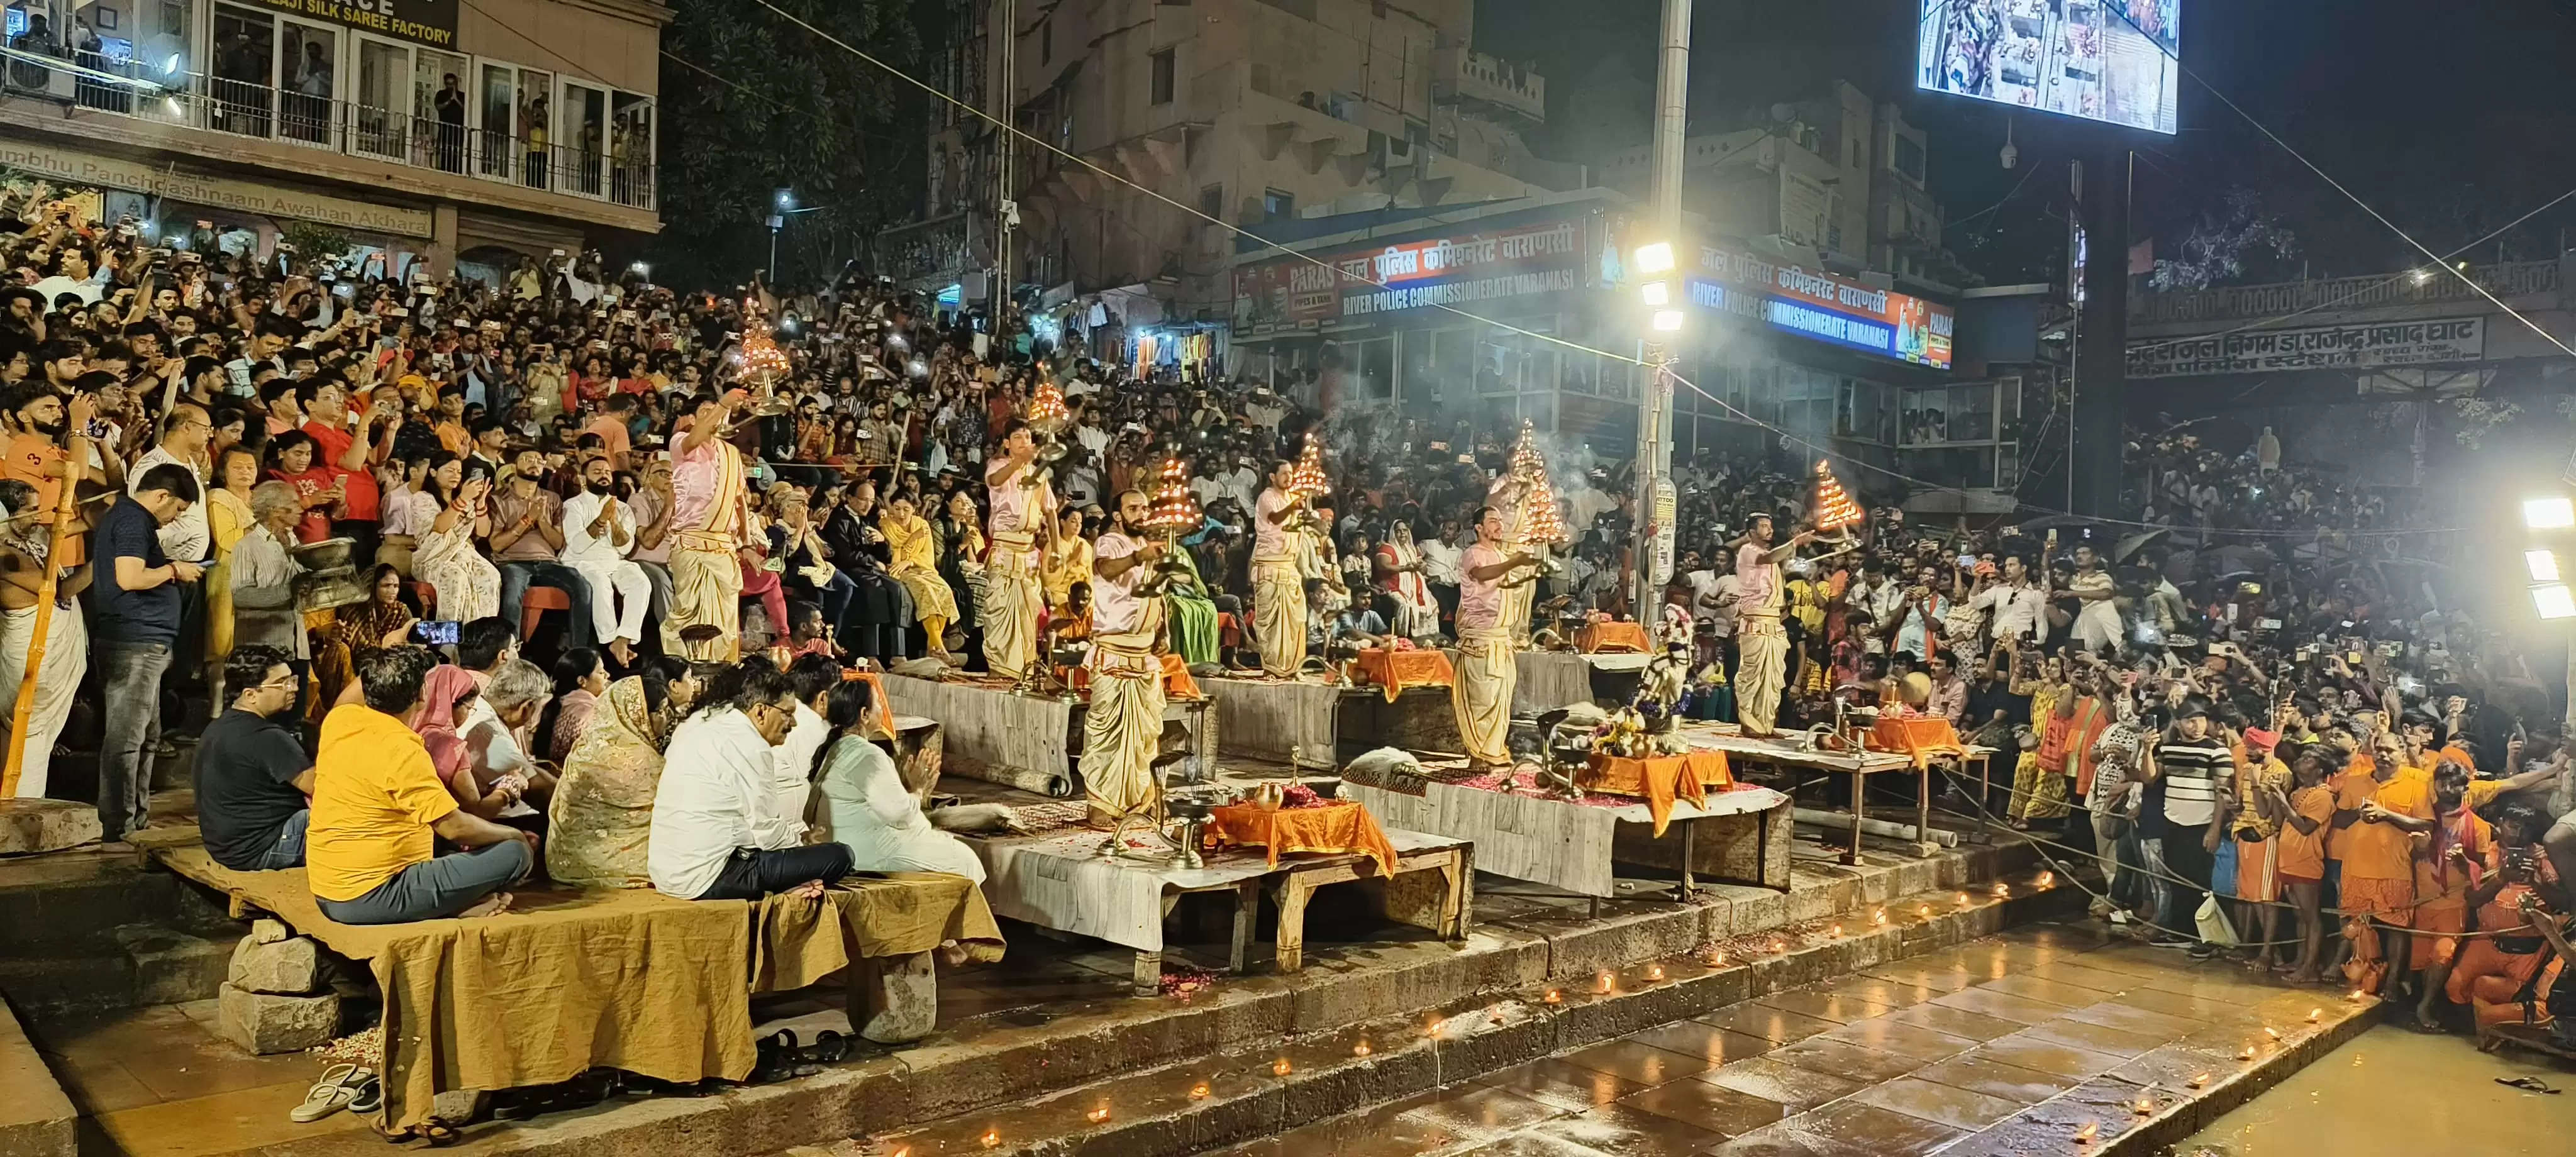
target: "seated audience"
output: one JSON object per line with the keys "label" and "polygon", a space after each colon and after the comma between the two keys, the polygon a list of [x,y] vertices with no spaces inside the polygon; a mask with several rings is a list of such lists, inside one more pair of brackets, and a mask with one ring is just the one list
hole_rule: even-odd
{"label": "seated audience", "polygon": [[315,769],[293,730],[278,719],[291,716],[301,685],[285,652],[271,645],[237,646],[227,658],[225,684],[234,691],[231,707],[202,731],[194,764],[195,799],[204,846],[217,863],[240,872],[302,867]]}
{"label": "seated audience", "polygon": [[815,811],[817,837],[849,848],[853,870],[873,872],[938,872],[964,876],[980,885],[986,877],[985,867],[961,839],[931,827],[916,797],[904,786],[894,761],[868,734],[877,727],[872,684],[855,680],[836,684],[826,693],[825,719],[832,729],[833,741],[815,756],[814,787],[821,800]]}
{"label": "seated audience", "polygon": [[[322,914],[340,923],[377,925],[505,911],[511,897],[501,890],[526,876],[535,863],[535,836],[477,818],[461,809],[438,777],[420,736],[408,724],[423,707],[423,685],[436,660],[425,648],[406,645],[376,650],[361,663],[357,675],[365,699],[333,709],[324,722],[314,773],[315,790],[307,836],[309,884]],[[448,855],[435,855],[436,838],[465,849]]]}
{"label": "seated audience", "polygon": [[727,700],[706,703],[676,728],[668,747],[650,826],[649,875],[654,887],[667,894],[689,899],[750,899],[786,891],[814,898],[850,872],[850,849],[838,843],[801,846],[803,825],[796,815],[782,813],[775,777],[775,751],[796,721],[796,687],[788,675],[761,664],[745,664],[737,691]]}
{"label": "seated audience", "polygon": [[664,705],[654,688],[673,686],[654,677],[628,677],[608,686],[598,712],[565,757],[550,803],[545,862],[549,876],[561,884],[580,887],[633,888],[649,886],[648,846],[657,787],[663,771],[663,757],[656,741],[655,715]]}

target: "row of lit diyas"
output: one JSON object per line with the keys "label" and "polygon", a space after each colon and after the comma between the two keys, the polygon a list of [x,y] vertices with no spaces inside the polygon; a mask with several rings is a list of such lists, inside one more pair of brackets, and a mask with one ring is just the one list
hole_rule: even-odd
{"label": "row of lit diyas", "polygon": [[[1618,973],[1602,969],[1594,978],[1593,995],[1612,995],[1618,991]],[[2151,1084],[2131,1107],[2136,1117],[2152,1116],[2160,1107]],[[1441,1040],[1455,1020],[1434,1014],[1425,1024],[1422,1036]],[[1712,946],[1694,955],[1706,967],[1722,968],[1729,962],[1725,952]],[[2073,1139],[2080,1148],[2099,1138],[2101,1123],[2090,1120],[2076,1130]],[[1091,1124],[1107,1124],[1113,1117],[1111,1106],[1102,1102],[1084,1113]],[[1187,1089],[1190,1100],[1205,1100],[1213,1095],[1212,1082],[1199,1078]],[[1642,975],[1648,985],[1664,982],[1668,975],[1662,963],[1648,963]],[[1284,1078],[1295,1073],[1295,1064],[1283,1054],[1270,1064],[1271,1075]],[[1349,1049],[1354,1058],[1370,1058],[1378,1049],[1365,1035]],[[1561,1006],[1567,1000],[1563,988],[1548,988],[1539,998],[1542,1005]],[[2053,872],[2039,872],[2030,884],[2034,891],[2047,891],[2055,885]],[[1975,897],[1964,891],[1956,894],[1953,911],[1966,911],[1976,906]],[[1770,955],[1786,954],[1792,948],[1787,938],[1774,936],[1768,946]],[[2186,1084],[2195,1091],[2206,1087],[2214,1075],[2203,1071],[2188,1078]],[[1889,909],[1882,907],[1872,911],[1871,925],[1883,928],[1890,923]],[[2010,885],[1997,881],[1988,891],[1996,901],[2011,898]],[[1490,1023],[1499,1026],[1507,1019],[1500,1005],[1482,1010]],[[2253,1061],[2260,1053],[2257,1043],[2249,1041],[2237,1055],[2240,1061]],[[997,1130],[988,1129],[979,1139],[986,1148],[998,1147],[1002,1140]],[[2263,1031],[2267,1040],[2276,1046],[2287,1042],[2280,1029],[2268,1026]],[[2323,1008],[2311,1008],[2304,1020],[2309,1026],[2322,1023]],[[1927,922],[1937,914],[1931,904],[1918,905],[1917,915]],[[1826,932],[1830,939],[1844,936],[1843,926],[1834,923]],[[2366,995],[2357,990],[2346,995],[2347,1002],[2360,1002]],[[909,1149],[897,1149],[888,1157],[909,1157]]]}

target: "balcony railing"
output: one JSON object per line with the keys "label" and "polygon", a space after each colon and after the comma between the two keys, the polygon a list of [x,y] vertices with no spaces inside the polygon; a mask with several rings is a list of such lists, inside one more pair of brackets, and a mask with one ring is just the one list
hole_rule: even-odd
{"label": "balcony railing", "polygon": [[[2308,311],[2358,310],[2458,302],[2483,302],[2485,297],[2454,274],[2428,270],[2421,273],[2386,274],[2190,291],[2134,294],[2128,299],[2132,320],[2151,322],[2182,322],[2262,318]],[[2561,266],[2556,259],[2489,266],[2468,271],[2470,279],[2501,299],[2558,292]]]}
{"label": "balcony railing", "polygon": [[186,88],[154,89],[131,87],[64,70],[50,69],[18,55],[3,70],[9,95],[51,97],[84,109],[132,117],[141,121],[274,141],[645,209],[656,208],[656,176],[650,136],[556,143],[551,137],[473,128],[465,124],[411,115],[361,102],[307,95],[273,85],[197,74],[188,77]]}

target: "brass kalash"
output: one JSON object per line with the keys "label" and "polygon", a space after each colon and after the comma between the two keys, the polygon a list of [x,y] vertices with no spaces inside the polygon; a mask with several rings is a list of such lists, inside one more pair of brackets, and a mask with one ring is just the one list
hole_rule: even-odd
{"label": "brass kalash", "polygon": [[[1121,816],[1095,852],[1101,860],[1129,859],[1181,869],[1196,869],[1205,866],[1199,851],[1213,808],[1238,801],[1238,792],[1212,781],[1212,771],[1186,752],[1165,750],[1153,763],[1152,795],[1145,804]],[[1157,470],[1145,520],[1139,530],[1160,539],[1164,551],[1135,588],[1138,598],[1160,598],[1191,581],[1191,569],[1179,560],[1180,536],[1197,530],[1205,519],[1187,485],[1187,471],[1178,457],[1167,457]],[[1146,846],[1131,848],[1127,843],[1131,829],[1149,835]],[[1176,772],[1182,781],[1176,788],[1171,781]]]}

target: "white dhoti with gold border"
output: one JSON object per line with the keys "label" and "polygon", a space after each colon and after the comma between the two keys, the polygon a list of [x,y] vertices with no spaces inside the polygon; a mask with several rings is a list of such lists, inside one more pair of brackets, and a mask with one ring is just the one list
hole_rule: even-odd
{"label": "white dhoti with gold border", "polygon": [[1264,674],[1276,678],[1292,677],[1304,666],[1308,640],[1308,607],[1301,570],[1294,556],[1254,558],[1251,563],[1254,603],[1254,624]]}
{"label": "white dhoti with gold border", "polygon": [[1095,638],[1091,652],[1089,698],[1084,717],[1084,739],[1080,773],[1094,821],[1110,821],[1151,806],[1155,793],[1152,765],[1159,751],[1166,700],[1161,661],[1154,648],[1161,635],[1163,617],[1157,603],[1148,603],[1147,623],[1138,630]]}
{"label": "white dhoti with gold border", "polygon": [[995,535],[985,563],[984,586],[978,613],[983,636],[982,647],[991,674],[1017,680],[1037,660],[1039,648],[1037,623],[1045,601],[1039,570],[1039,553],[1031,537],[1019,535]]}
{"label": "white dhoti with gold border", "polygon": [[1746,614],[1739,618],[1737,630],[1738,666],[1736,683],[1739,720],[1745,734],[1760,736],[1772,735],[1781,700],[1788,647],[1785,631],[1778,617]]}

